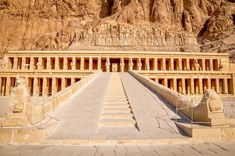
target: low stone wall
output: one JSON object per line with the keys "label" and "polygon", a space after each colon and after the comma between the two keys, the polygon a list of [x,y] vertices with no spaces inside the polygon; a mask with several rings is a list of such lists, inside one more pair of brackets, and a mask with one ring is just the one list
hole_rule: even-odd
{"label": "low stone wall", "polygon": [[84,79],[83,79],[76,83],[72,85],[57,93],[46,101],[46,102],[44,101],[43,103],[35,105],[32,106],[31,122],[32,123],[36,123],[41,121],[45,118],[48,113],[54,111],[59,105],[67,100],[86,84],[87,82],[92,80],[96,78],[100,73],[101,72],[97,72],[93,74],[92,74]]}
{"label": "low stone wall", "polygon": [[[174,106],[174,107],[191,121],[203,124],[212,126],[213,125],[218,125],[225,124],[223,110],[224,109],[219,107],[224,104],[220,101],[219,97],[214,90],[208,90],[205,94],[203,98],[197,105],[193,105],[192,99],[179,93],[166,87],[155,82],[133,71],[130,71],[130,74],[142,83],[161,96],[168,102]],[[211,109],[211,107],[216,107],[216,110]]]}

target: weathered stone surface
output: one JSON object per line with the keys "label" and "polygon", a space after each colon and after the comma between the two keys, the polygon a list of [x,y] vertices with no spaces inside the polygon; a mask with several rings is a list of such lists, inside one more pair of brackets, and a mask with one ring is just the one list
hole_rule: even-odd
{"label": "weathered stone surface", "polygon": [[[0,0],[0,50],[6,49],[11,50],[49,50],[82,49],[86,47],[100,48],[107,47],[111,48],[116,47],[140,47],[144,49],[153,49],[157,47],[164,47],[166,50],[173,46],[177,51],[182,47],[188,51],[192,51],[202,43],[202,50],[210,50],[205,42],[217,41],[229,37],[234,27],[233,16],[235,12],[234,2],[225,0],[109,0],[105,1],[101,0],[65,0],[61,1],[51,0],[37,0],[33,1],[27,0],[20,1],[10,0]],[[215,51],[219,51],[218,47]]]}

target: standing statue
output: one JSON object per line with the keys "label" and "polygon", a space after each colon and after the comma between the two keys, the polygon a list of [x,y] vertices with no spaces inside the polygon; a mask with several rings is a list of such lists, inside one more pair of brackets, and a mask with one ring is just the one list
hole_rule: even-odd
{"label": "standing statue", "polygon": [[12,95],[12,112],[15,113],[20,113],[24,111],[26,103],[30,103],[30,94],[29,94],[27,86],[24,78],[21,78],[17,77],[16,80],[16,85],[13,90]]}

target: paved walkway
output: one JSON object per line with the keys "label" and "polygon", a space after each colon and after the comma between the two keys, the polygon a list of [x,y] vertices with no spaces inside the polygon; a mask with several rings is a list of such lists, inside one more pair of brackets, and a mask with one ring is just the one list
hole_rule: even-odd
{"label": "paved walkway", "polygon": [[114,156],[183,156],[183,155],[187,156],[191,155],[196,156],[234,156],[235,150],[235,142],[225,143],[214,143],[192,144],[186,144],[164,145],[131,145],[99,146],[59,146],[61,145],[55,146],[38,146],[40,145],[32,146],[9,146],[11,145],[0,146],[0,156],[56,156]]}
{"label": "paved walkway", "polygon": [[[110,76],[115,73],[103,73],[89,84],[79,93],[72,98],[67,102],[61,105],[57,112],[51,115],[59,120],[53,132],[49,136],[49,138],[56,139],[160,139],[184,138],[180,133],[174,123],[174,119],[179,117],[167,106],[165,101],[150,91],[137,81],[137,80],[127,73],[116,73],[117,82],[115,85]],[[103,122],[104,112],[104,107],[107,111],[107,97],[112,91],[122,93],[122,97],[121,101],[125,100],[125,104],[125,108],[118,108],[118,111],[123,110],[128,110],[128,117],[132,116],[131,120],[138,123],[134,127],[132,122],[129,124],[133,126],[119,126],[112,125],[108,127],[99,127],[101,119]],[[116,108],[111,108],[113,111],[117,111]],[[114,113],[110,113],[115,119]],[[115,98],[115,103],[119,102]],[[116,97],[112,97],[111,101]],[[128,98],[126,100],[126,94]],[[125,97],[123,100],[123,94]],[[124,94],[124,89],[126,93]]]}

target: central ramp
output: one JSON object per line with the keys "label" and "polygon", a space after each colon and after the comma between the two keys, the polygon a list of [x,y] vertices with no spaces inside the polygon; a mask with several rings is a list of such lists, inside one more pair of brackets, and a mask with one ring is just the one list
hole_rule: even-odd
{"label": "central ramp", "polygon": [[57,123],[53,126],[53,131],[49,131],[48,138],[53,139],[86,139],[90,140],[97,139],[109,140],[122,139],[128,140],[137,139],[161,139],[184,138],[180,133],[176,126],[174,121],[180,118],[164,99],[152,92],[128,73],[101,73],[99,76],[89,83],[62,105],[54,113],[50,114],[54,119],[57,119]]}
{"label": "central ramp", "polygon": [[114,128],[117,127],[133,127],[137,126],[137,124],[127,96],[124,88],[122,82],[118,73],[112,73],[111,76],[109,83],[108,89],[106,95],[103,106],[99,123],[99,128],[106,127]]}

